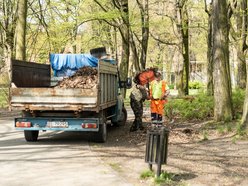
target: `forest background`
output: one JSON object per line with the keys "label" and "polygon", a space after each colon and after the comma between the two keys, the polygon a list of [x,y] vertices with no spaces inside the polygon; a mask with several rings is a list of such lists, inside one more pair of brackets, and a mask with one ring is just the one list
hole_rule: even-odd
{"label": "forest background", "polygon": [[[6,0],[0,2],[0,67],[1,75],[0,80],[1,94],[0,99],[2,107],[6,107],[8,98],[8,89],[11,71],[11,59],[16,59],[49,64],[49,53],[88,53],[91,48],[105,46],[109,54],[118,61],[118,65],[121,73],[121,81],[146,68],[155,66],[162,70],[171,87],[177,89],[180,98],[187,98],[192,84],[200,84],[203,91],[202,95],[192,99],[185,99],[172,102],[165,110],[168,117],[173,117],[178,114],[190,115],[191,118],[200,118],[212,117],[216,121],[224,122],[238,120],[238,129],[243,133],[247,132],[248,120],[248,105],[247,64],[246,60],[247,46],[247,0],[139,0],[52,0]],[[201,117],[192,113],[202,113]]]}

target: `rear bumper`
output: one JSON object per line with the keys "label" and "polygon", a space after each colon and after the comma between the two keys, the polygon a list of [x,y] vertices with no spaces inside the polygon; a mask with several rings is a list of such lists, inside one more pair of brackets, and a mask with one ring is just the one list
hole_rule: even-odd
{"label": "rear bumper", "polygon": [[[99,126],[101,122],[99,118],[32,118],[27,117],[23,118],[15,118],[15,122],[14,125],[17,130],[41,130],[62,131],[90,131],[95,132],[99,131]],[[17,127],[16,124],[18,122],[29,122],[31,123],[31,127]],[[92,123],[96,124],[96,128],[82,128],[82,124],[92,124]]]}

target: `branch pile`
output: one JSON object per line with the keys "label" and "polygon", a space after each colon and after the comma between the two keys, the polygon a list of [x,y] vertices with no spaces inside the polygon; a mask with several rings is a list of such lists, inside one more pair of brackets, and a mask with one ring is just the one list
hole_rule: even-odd
{"label": "branch pile", "polygon": [[60,81],[56,87],[61,88],[76,88],[89,89],[93,88],[97,86],[98,78],[97,73],[97,69],[92,67],[84,66],[76,71],[76,72],[73,76],[65,78],[61,81]]}

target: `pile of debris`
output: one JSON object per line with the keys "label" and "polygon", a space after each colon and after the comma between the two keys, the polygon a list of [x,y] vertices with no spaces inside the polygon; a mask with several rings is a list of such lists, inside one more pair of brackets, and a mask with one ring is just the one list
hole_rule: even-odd
{"label": "pile of debris", "polygon": [[97,84],[98,80],[97,71],[97,69],[92,67],[86,66],[84,66],[76,71],[76,72],[73,76],[65,78],[61,81],[60,81],[56,87],[59,88],[77,88],[88,89],[95,88]]}

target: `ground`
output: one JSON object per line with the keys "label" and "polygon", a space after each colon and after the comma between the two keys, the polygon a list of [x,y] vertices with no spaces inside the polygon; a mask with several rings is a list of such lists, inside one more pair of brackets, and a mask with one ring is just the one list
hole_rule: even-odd
{"label": "ground", "polygon": [[[184,122],[174,121],[172,124],[166,121],[165,125],[170,129],[169,140],[167,165],[162,165],[162,171],[166,172],[172,175],[172,178],[163,185],[239,185],[248,185],[248,139],[244,140],[236,139],[234,132],[219,129],[218,131],[211,127],[210,121],[204,121]],[[148,170],[148,165],[145,161],[146,135],[146,131],[128,132],[133,119],[132,113],[129,111],[128,121],[126,125],[119,128],[110,126],[108,140],[105,144],[91,144],[91,149],[99,154],[103,160],[124,177],[129,179],[136,185],[154,185],[154,181],[151,179],[140,179],[141,174]],[[145,114],[145,118],[143,120],[146,127],[150,123],[148,114]],[[157,165],[153,165],[155,174]],[[203,130],[207,126],[207,130]]]}
{"label": "ground", "polygon": [[[170,129],[167,164],[162,166],[162,171],[172,175],[171,179],[167,180],[163,185],[234,185],[248,185],[248,140],[236,139],[234,132],[220,128],[217,130],[211,126],[210,121],[201,121],[181,122],[177,120],[171,123],[167,121],[164,124]],[[143,131],[129,132],[130,127],[133,120],[132,112],[129,107],[128,112],[128,120],[125,126],[118,127],[108,126],[108,139],[106,143],[97,143],[89,142],[90,150],[98,155],[103,163],[109,165],[119,176],[124,178],[137,186],[146,185],[154,185],[154,179],[140,179],[141,174],[148,170],[148,165],[145,161],[146,135],[146,130]],[[143,119],[145,126],[149,126],[149,111],[145,109],[145,115]],[[7,116],[16,115],[16,113],[3,111],[0,111],[0,117]],[[154,172],[156,172],[156,165],[153,165]]]}

